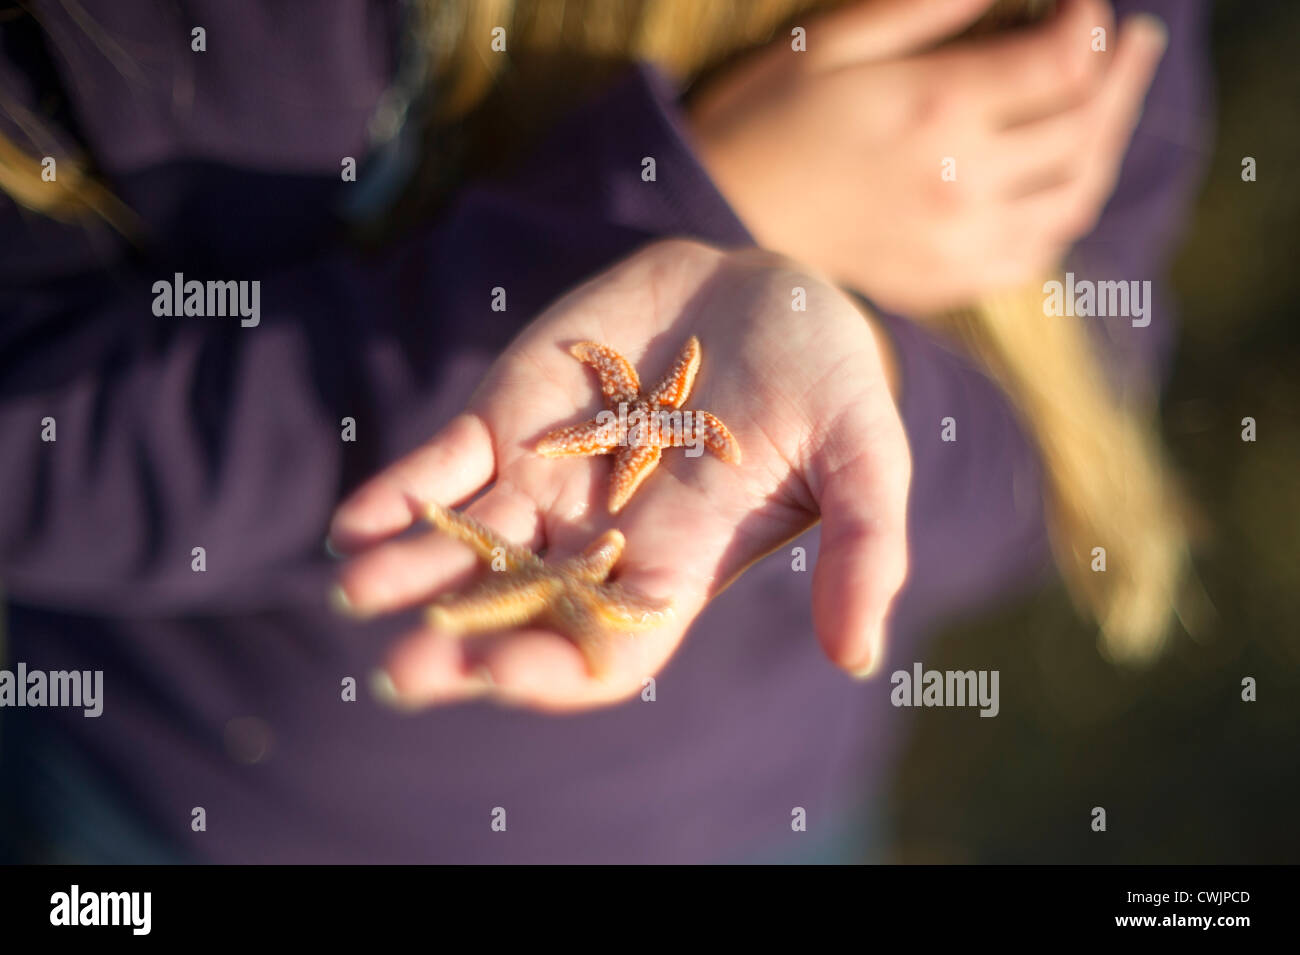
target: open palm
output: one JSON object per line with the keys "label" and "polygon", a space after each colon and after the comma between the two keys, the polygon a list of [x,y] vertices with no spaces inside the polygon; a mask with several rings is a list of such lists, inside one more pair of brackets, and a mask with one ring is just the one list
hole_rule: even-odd
{"label": "open palm", "polygon": [[[486,694],[555,710],[595,705],[628,697],[666,662],[706,603],[749,565],[822,519],[822,542],[814,579],[814,623],[830,659],[855,673],[869,670],[880,657],[885,614],[906,573],[905,514],[911,462],[876,338],[859,308],[831,284],[756,249],[729,254],[689,241],[668,241],[651,246],[566,295],[526,328],[493,365],[466,409],[426,445],[367,482],[339,508],[330,530],[333,548],[352,557],[341,571],[340,588],[355,613],[371,614],[408,608],[469,585],[485,571],[472,551],[443,533],[397,536],[421,518],[425,501],[454,506],[471,500],[466,512],[510,541],[544,552],[549,563],[577,554],[608,528],[622,530],[627,545],[610,579],[652,600],[671,600],[674,612],[652,630],[613,637],[604,673],[594,674],[572,639],[531,625],[466,640],[428,625],[400,641],[388,655],[387,672],[398,698],[414,705]],[[713,413],[730,430],[741,450],[739,463],[671,448],[618,514],[608,512],[611,457],[547,457],[537,453],[538,440],[556,428],[589,420],[603,405],[597,376],[568,351],[581,340],[609,345],[633,362],[647,388],[665,373],[693,334],[702,344],[702,363],[685,407]],[[799,289],[806,298],[806,310],[794,309]]]}

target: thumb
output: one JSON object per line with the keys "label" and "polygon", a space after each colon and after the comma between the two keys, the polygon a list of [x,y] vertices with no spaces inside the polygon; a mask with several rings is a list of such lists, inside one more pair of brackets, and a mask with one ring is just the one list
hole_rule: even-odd
{"label": "thumb", "polygon": [[[813,618],[819,641],[831,661],[860,677],[874,673],[883,659],[886,621],[891,604],[907,575],[906,503],[910,472],[910,458],[901,426],[896,420],[886,426],[860,427],[865,422],[841,421],[846,437],[851,433],[861,451],[831,471],[819,489],[818,500],[822,518],[821,541],[813,582]],[[841,447],[853,447],[842,440],[834,442]]]}
{"label": "thumb", "polygon": [[817,19],[808,32],[808,50],[821,68],[832,69],[899,56],[921,50],[939,41],[953,36],[972,23],[993,4],[993,0],[857,0]]}

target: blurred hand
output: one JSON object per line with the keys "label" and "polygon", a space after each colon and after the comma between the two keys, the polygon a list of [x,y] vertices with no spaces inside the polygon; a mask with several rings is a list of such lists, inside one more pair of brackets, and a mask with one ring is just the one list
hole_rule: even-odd
{"label": "blurred hand", "polygon": [[[690,106],[691,122],[705,166],[760,244],[820,269],[890,309],[917,315],[968,303],[984,293],[1033,280],[1058,264],[1068,246],[1090,231],[1113,189],[1120,164],[1166,41],[1164,27],[1151,16],[1131,17],[1114,37],[1111,8],[1102,0],[1064,0],[1050,21],[1019,31],[932,48],[974,21],[991,0],[865,0],[812,21],[807,26],[807,52],[793,52],[789,36],[758,52],[703,89]],[[1092,52],[1092,30],[1105,28],[1108,52]],[[940,178],[945,158],[955,159],[955,182]]]}
{"label": "blurred hand", "polygon": [[[880,661],[886,612],[906,573],[905,509],[911,462],[877,339],[862,312],[837,288],[765,252],[724,253],[696,243],[672,241],[655,244],[568,294],[531,324],[495,363],[465,411],[423,447],[358,489],[336,513],[329,540],[338,552],[355,555],[341,570],[340,585],[353,611],[366,615],[416,606],[447,590],[459,590],[486,571],[466,547],[434,531],[393,539],[421,516],[420,501],[457,505],[484,491],[466,510],[507,538],[558,559],[577,553],[608,526],[622,529],[628,542],[613,578],[649,597],[672,599],[675,613],[662,627],[617,641],[607,674],[593,678],[577,646],[560,634],[532,628],[463,639],[425,626],[401,640],[388,656],[387,670],[399,699],[415,705],[484,694],[550,709],[582,708],[632,696],[666,662],[706,603],[750,564],[822,520],[821,550],[812,581],[815,629],[828,656],[845,669],[862,674]],[[606,513],[610,458],[545,458],[532,450],[543,432],[587,418],[603,406],[593,373],[566,350],[578,339],[608,344],[633,362],[646,386],[660,378],[692,333],[702,342],[703,362],[686,407],[716,413],[740,442],[743,464],[671,450],[616,518]],[[792,287],[806,288],[808,311],[792,311]]]}

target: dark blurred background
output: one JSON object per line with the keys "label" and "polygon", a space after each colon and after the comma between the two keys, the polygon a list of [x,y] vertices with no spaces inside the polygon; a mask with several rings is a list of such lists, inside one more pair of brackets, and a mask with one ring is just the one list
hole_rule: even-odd
{"label": "dark blurred background", "polygon": [[[1300,234],[1300,3],[1223,0],[1214,15],[1218,131],[1204,186],[1173,271],[1183,328],[1176,364],[1162,407],[1162,429],[1176,465],[1209,524],[1196,569],[1213,611],[1196,640],[1180,630],[1164,658],[1145,672],[1116,669],[1098,655],[1093,627],[1080,620],[1060,586],[987,617],[944,632],[924,656],[927,669],[968,669],[974,660],[1001,671],[1001,712],[997,719],[954,719],[952,709],[917,709],[916,729],[892,792],[890,860],[920,862],[1074,862],[1187,863],[1300,862],[1300,330],[1300,266],[1296,256]],[[1092,806],[1107,809],[1107,832],[1094,834],[1089,826]],[[1241,441],[1243,416],[1257,419],[1257,442]],[[1241,181],[1241,159],[1257,159],[1257,182]],[[1258,702],[1242,702],[1242,678],[1256,678]]]}

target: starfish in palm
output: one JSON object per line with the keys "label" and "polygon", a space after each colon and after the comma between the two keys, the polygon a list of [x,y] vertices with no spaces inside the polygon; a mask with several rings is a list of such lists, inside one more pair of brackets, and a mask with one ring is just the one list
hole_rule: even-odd
{"label": "starfish in palm", "polygon": [[571,355],[596,370],[607,405],[594,419],[550,432],[537,444],[537,452],[549,457],[614,454],[608,505],[610,513],[618,513],[658,464],[665,447],[707,448],[726,463],[741,463],[739,444],[724,424],[708,411],[680,410],[692,388],[703,355],[698,338],[692,335],[668,373],[649,391],[643,394],[635,368],[615,349],[593,342],[581,342],[570,348]]}
{"label": "starfish in palm", "polygon": [[473,518],[435,503],[427,506],[426,517],[436,528],[465,544],[492,566],[494,573],[465,594],[446,594],[425,611],[430,624],[446,632],[463,635],[500,630],[533,622],[544,623],[572,638],[584,655],[594,676],[607,671],[607,654],[603,652],[612,636],[657,627],[671,614],[670,602],[650,600],[608,579],[626,544],[622,532],[610,529],[599,536],[579,554],[561,562],[546,563],[525,546],[513,544]]}

